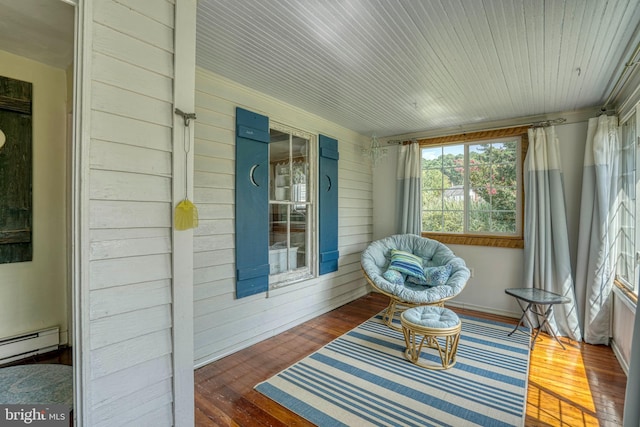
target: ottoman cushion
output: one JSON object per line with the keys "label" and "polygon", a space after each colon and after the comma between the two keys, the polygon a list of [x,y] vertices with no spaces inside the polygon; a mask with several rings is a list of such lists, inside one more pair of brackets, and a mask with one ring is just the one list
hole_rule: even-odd
{"label": "ottoman cushion", "polygon": [[460,322],[459,317],[451,310],[443,307],[431,306],[418,306],[407,310],[402,313],[404,320],[413,324],[428,328],[441,329],[446,329],[456,327]]}

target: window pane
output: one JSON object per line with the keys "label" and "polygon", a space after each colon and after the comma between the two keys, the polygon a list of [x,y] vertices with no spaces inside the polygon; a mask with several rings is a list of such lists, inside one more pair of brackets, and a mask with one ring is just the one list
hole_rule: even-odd
{"label": "window pane", "polygon": [[490,144],[485,143],[481,144],[475,144],[469,145],[469,152],[470,166],[475,165],[482,165],[491,163],[490,154]]}
{"label": "window pane", "polygon": [[290,246],[295,256],[295,264],[292,260],[290,267],[292,269],[300,268],[306,266],[306,258],[307,228],[307,215],[306,210],[301,210],[296,208],[296,205],[293,205],[290,217],[291,219],[291,231]]}
{"label": "window pane", "polygon": [[516,167],[515,163],[501,163],[492,165],[491,172],[491,179],[492,183],[496,186],[515,186],[517,182],[517,178]]}
{"label": "window pane", "polygon": [[298,210],[293,205],[285,204],[272,204],[270,206],[270,243],[269,252],[270,274],[278,274],[297,269],[306,266],[307,230],[307,217],[306,213]]}
{"label": "window pane", "polygon": [[512,141],[508,142],[499,143],[495,144],[495,148],[500,152],[498,160],[493,163],[502,163],[511,164],[515,165],[517,158],[517,141]]}
{"label": "window pane", "polygon": [[516,212],[502,211],[492,212],[492,218],[491,227],[490,231],[498,233],[507,233],[511,234],[516,232]]}
{"label": "window pane", "polygon": [[474,162],[470,161],[469,168],[469,181],[472,188],[488,187],[491,183],[491,166],[488,164],[481,164],[477,162],[479,161]]}
{"label": "window pane", "polygon": [[422,174],[422,186],[423,190],[435,189],[442,190],[443,186],[443,182],[446,178],[443,174],[441,170],[437,169],[423,169]]}
{"label": "window pane", "polygon": [[444,226],[443,231],[447,232],[451,232],[460,233],[464,232],[464,211],[446,211],[443,213],[444,219]]}
{"label": "window pane", "polygon": [[443,231],[443,215],[442,211],[423,211],[422,216],[422,229],[425,230],[437,232]]}
{"label": "window pane", "polygon": [[298,137],[293,137],[292,142],[292,200],[296,202],[307,202],[309,193],[308,189],[309,181],[309,160],[308,156],[309,148],[309,140]]}
{"label": "window pane", "polygon": [[492,205],[493,209],[498,210],[503,210],[516,211],[517,201],[517,191],[515,187],[499,187],[491,189],[496,192],[492,195]]}
{"label": "window pane", "polygon": [[290,152],[290,134],[271,129],[270,132],[270,142],[269,147],[270,165],[272,165],[272,178],[270,181],[270,189],[271,199],[281,201],[290,200],[291,194],[290,170],[289,166]]}
{"label": "window pane", "polygon": [[443,205],[442,202],[442,190],[428,190],[422,192],[423,198],[423,209],[428,210],[442,210]]}
{"label": "window pane", "polygon": [[422,156],[423,162],[422,160],[423,169],[432,168],[441,168],[442,166],[441,160],[442,154],[442,147],[432,147],[430,148],[426,148],[422,149]]}
{"label": "window pane", "polygon": [[275,274],[287,271],[287,262],[286,258],[288,233],[288,206],[283,204],[270,204],[269,251],[270,274]]}
{"label": "window pane", "polygon": [[469,217],[469,230],[472,232],[488,232],[490,229],[491,219],[491,215],[489,211],[483,210],[478,210],[470,212]]}

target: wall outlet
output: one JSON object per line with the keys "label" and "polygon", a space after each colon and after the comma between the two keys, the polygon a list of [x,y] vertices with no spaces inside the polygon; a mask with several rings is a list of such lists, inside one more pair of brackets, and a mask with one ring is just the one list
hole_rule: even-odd
{"label": "wall outlet", "polygon": [[470,272],[470,277],[473,278],[475,273],[474,268],[469,268]]}

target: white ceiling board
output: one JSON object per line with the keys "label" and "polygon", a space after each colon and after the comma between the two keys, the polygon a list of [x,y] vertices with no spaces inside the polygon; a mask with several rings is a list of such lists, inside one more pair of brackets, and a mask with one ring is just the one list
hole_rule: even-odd
{"label": "white ceiling board", "polygon": [[640,0],[385,0],[199,0],[196,57],[199,66],[361,133],[384,136],[590,108],[602,104],[611,90],[636,34],[640,19]]}
{"label": "white ceiling board", "polygon": [[74,15],[75,11],[73,6],[60,0],[0,0],[0,49],[21,56],[58,68],[66,69],[73,61]]}

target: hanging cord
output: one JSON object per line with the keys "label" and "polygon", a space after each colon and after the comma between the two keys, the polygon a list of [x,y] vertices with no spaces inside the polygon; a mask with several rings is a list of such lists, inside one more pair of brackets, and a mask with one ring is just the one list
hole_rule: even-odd
{"label": "hanging cord", "polygon": [[185,152],[185,199],[188,199],[188,155],[190,151],[191,145],[190,119],[196,120],[196,113],[186,113],[177,108],[176,108],[174,112],[184,118],[183,143],[183,148]]}
{"label": "hanging cord", "polygon": [[184,118],[183,141],[183,147],[185,154],[185,199],[176,206],[175,223],[176,229],[181,230],[185,230],[190,228],[194,228],[198,226],[198,214],[196,206],[188,199],[189,178],[188,167],[189,159],[188,155],[191,148],[191,139],[190,120],[196,120],[196,113],[186,113],[176,108],[174,112]]}
{"label": "hanging cord", "polygon": [[189,198],[188,197],[188,180],[189,176],[188,169],[188,155],[190,150],[191,142],[191,133],[190,131],[189,120],[185,120],[185,125],[183,129],[183,147],[185,154],[185,199]]}

